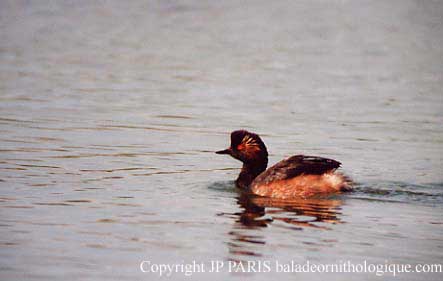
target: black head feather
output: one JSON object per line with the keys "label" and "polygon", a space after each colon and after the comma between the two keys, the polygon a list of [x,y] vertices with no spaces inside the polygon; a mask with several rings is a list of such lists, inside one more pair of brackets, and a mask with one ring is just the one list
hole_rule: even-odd
{"label": "black head feather", "polygon": [[[243,162],[262,160],[266,159],[267,162],[268,153],[265,144],[257,134],[249,132],[245,130],[239,130],[231,132],[231,148],[233,153],[232,156],[237,159]],[[240,146],[244,146],[246,149],[239,149]]]}

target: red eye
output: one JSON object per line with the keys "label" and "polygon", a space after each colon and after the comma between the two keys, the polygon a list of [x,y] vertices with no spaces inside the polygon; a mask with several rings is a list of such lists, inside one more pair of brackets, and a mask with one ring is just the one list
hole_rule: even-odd
{"label": "red eye", "polygon": [[237,150],[243,150],[245,147],[243,143],[241,145],[240,143],[237,147]]}

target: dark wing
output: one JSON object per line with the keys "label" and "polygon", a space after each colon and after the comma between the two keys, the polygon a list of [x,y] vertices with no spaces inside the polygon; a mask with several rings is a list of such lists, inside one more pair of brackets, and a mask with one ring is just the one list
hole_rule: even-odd
{"label": "dark wing", "polygon": [[336,169],[340,167],[341,163],[332,159],[325,158],[313,156],[295,155],[279,162],[262,173],[256,178],[252,184],[256,183],[265,184],[273,181],[289,179],[303,174],[322,174]]}

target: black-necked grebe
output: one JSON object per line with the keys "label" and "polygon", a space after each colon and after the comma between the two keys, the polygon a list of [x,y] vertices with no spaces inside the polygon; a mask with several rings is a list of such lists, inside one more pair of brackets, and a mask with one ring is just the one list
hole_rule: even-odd
{"label": "black-necked grebe", "polygon": [[234,158],[240,160],[243,164],[241,171],[236,181],[236,186],[257,195],[282,199],[298,197],[310,197],[316,195],[333,193],[351,190],[350,182],[347,177],[340,173],[334,171],[340,167],[341,163],[335,160],[314,156],[296,155],[283,160],[268,169],[267,170],[268,158],[268,153],[265,145],[258,135],[244,130],[239,130],[231,133],[231,146],[227,149],[215,152],[218,154],[229,154]]}

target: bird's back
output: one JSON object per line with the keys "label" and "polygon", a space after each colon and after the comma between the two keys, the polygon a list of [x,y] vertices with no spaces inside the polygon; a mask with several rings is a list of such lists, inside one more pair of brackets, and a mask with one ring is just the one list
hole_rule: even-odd
{"label": "bird's back", "polygon": [[335,170],[340,167],[341,163],[332,159],[314,156],[296,155],[279,162],[262,173],[254,179],[250,186],[250,191],[257,195],[277,198],[308,197],[315,195],[336,192],[345,191],[350,189],[349,182],[345,176],[339,173],[334,173]]}

